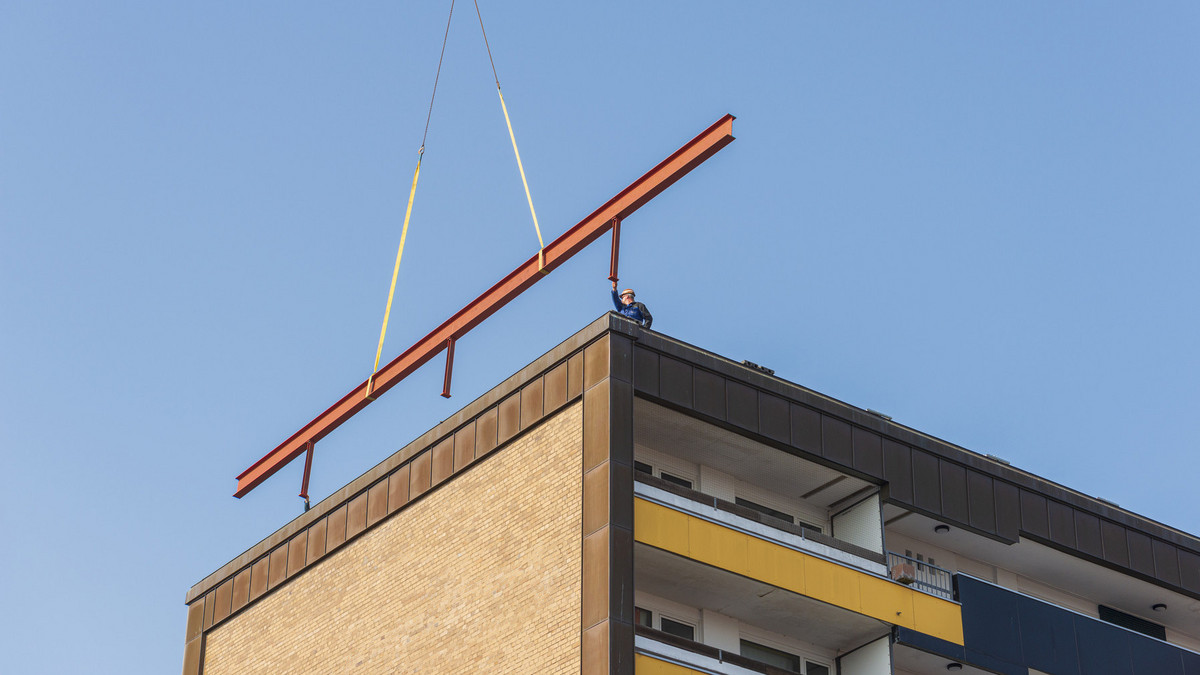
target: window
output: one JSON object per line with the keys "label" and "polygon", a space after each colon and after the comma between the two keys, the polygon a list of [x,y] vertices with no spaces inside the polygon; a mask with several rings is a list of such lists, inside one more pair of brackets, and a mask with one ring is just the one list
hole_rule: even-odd
{"label": "window", "polygon": [[737,496],[734,502],[739,506],[745,507],[758,512],[793,524],[795,520],[791,515]]}
{"label": "window", "polygon": [[[693,481],[672,474],[665,471],[658,471],[657,476],[663,480],[683,487],[689,489],[693,489]],[[656,475],[654,467],[650,464],[635,460],[634,465],[635,471],[649,474],[653,476]]]}
{"label": "window", "polygon": [[660,472],[660,478],[666,481],[683,487],[691,490],[693,485],[692,481],[670,474],[666,472]]}
{"label": "window", "polygon": [[773,666],[801,674],[801,660],[799,656],[763,645],[746,640],[740,640],[740,651],[742,656]]}
{"label": "window", "polygon": [[654,611],[635,606],[635,624],[651,628],[657,628],[663,632],[689,640],[696,641],[695,626],[687,623],[659,615],[656,627]]}
{"label": "window", "polygon": [[745,507],[766,515],[791,523],[799,525],[806,529],[819,534],[822,533],[822,528],[818,526],[799,520],[788,514],[769,507],[737,496],[734,501],[737,505]]}
{"label": "window", "polygon": [[[830,675],[831,671],[829,666],[804,659],[797,655],[747,640],[740,640],[740,650],[742,656],[779,668],[804,675]],[[803,670],[800,669],[803,663]]]}
{"label": "window", "polygon": [[1165,641],[1165,627],[1138,617],[1104,605],[1098,605],[1099,618],[1103,621],[1119,626]]}
{"label": "window", "polygon": [[666,633],[689,640],[695,641],[695,627],[688,624],[665,617],[660,617],[660,630]]}

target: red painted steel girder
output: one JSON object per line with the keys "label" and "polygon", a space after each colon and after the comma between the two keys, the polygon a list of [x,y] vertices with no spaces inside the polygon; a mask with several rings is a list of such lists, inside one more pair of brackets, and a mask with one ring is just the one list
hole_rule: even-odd
{"label": "red painted steel girder", "polygon": [[[370,380],[364,382],[239,475],[235,497],[241,497],[305,451],[308,443],[315,443],[446,348],[449,340],[457,340],[546,275],[540,270],[539,255],[535,255],[385,366]],[[608,231],[614,219],[623,220],[701,163],[734,140],[732,133],[733,115],[726,115],[544,248],[546,273],[551,271]]]}

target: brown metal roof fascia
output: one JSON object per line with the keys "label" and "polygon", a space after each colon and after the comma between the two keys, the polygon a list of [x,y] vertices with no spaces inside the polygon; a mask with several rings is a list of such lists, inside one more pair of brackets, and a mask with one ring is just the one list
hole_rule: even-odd
{"label": "brown metal roof fascia", "polygon": [[442,440],[496,404],[610,331],[614,323],[622,323],[623,319],[612,313],[607,313],[592,322],[443,421],[312,507],[195,584],[187,593],[184,603],[189,603],[202,596],[239,570],[346,503],[352,498],[420,452]]}
{"label": "brown metal roof fascia", "polygon": [[370,380],[365,381],[239,475],[235,497],[242,497],[264,480],[304,452],[309,442],[317,442],[443,350],[450,340],[457,340],[544,276],[608,231],[614,219],[621,221],[735,139],[732,134],[733,116],[727,114],[544,248],[545,271],[541,267],[539,254],[534,256],[384,367]]}
{"label": "brown metal roof fascia", "polygon": [[[1118,508],[1039,476],[989,459],[977,453],[900,424],[886,420],[849,404],[775,376],[768,376],[727,358],[657,332],[645,329],[630,321],[621,321],[614,329],[629,336],[645,347],[780,396],[884,436],[932,453],[938,456],[1126,526],[1200,554],[1200,538],[1124,509]],[[853,467],[843,467],[854,473]]]}

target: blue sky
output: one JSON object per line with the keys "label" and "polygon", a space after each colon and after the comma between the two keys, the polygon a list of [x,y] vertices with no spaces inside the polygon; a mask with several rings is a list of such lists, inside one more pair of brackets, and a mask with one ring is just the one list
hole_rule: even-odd
{"label": "blue sky", "polygon": [[[1200,8],[1195,3],[543,2],[481,6],[544,234],[552,239],[726,112],[736,114],[735,142],[624,223],[621,285],[634,285],[665,333],[719,353],[771,366],[780,376],[1080,490],[1188,532],[1200,532],[1194,500],[1200,416],[1196,251],[1200,250]],[[9,480],[0,497],[5,546],[0,561],[0,648],[7,672],[164,673],[180,668],[187,588],[299,513],[300,462],[238,501],[233,477],[369,375],[448,8],[448,3],[100,3],[7,1],[0,9],[0,464]],[[472,5],[459,2],[452,25],[384,358],[395,356],[536,251],[536,242]],[[441,361],[428,366],[318,445],[311,493],[324,497],[608,309],[606,242],[582,253],[458,343],[453,399],[440,399]]]}

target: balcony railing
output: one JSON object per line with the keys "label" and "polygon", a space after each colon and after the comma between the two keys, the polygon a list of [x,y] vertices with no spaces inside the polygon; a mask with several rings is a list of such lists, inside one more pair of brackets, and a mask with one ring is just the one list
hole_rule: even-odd
{"label": "balcony railing", "polygon": [[900,583],[905,584],[926,593],[949,600],[953,600],[953,575],[949,571],[910,557],[887,551],[887,564],[890,578]]}

